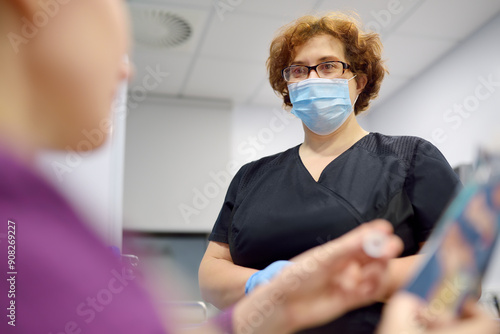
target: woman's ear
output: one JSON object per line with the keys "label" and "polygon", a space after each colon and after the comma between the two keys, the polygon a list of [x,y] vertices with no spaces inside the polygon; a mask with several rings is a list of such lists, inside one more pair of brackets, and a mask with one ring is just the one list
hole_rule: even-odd
{"label": "woman's ear", "polygon": [[360,74],[356,76],[357,91],[358,95],[363,91],[367,83],[367,76],[364,74]]}

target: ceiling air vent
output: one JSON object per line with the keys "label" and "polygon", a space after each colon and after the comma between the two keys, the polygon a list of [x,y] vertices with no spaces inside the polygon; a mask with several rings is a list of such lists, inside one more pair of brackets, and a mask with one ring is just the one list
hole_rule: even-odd
{"label": "ceiling air vent", "polygon": [[181,16],[172,12],[156,8],[132,7],[131,13],[135,40],[140,43],[149,46],[157,47],[174,48],[184,44],[189,40],[193,33],[193,29],[190,23]]}

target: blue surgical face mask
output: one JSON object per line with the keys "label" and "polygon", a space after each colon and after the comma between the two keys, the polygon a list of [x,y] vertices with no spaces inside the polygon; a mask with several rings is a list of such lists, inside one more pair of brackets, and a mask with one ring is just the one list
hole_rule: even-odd
{"label": "blue surgical face mask", "polygon": [[297,83],[292,83],[288,85],[288,89],[291,102],[293,106],[291,113],[300,118],[305,125],[313,132],[319,135],[327,135],[332,133],[338,129],[347,119],[353,111],[353,107],[351,103],[349,91],[348,82],[356,76],[349,79],[331,79],[313,78],[304,80]]}

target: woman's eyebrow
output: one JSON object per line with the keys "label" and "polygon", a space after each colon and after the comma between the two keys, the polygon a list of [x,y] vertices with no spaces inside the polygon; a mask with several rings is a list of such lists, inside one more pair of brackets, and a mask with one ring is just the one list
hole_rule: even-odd
{"label": "woman's eyebrow", "polygon": [[[336,56],[332,55],[327,55],[329,56],[324,56],[318,59],[318,63],[324,62],[327,61],[331,61],[333,60],[340,61],[340,58]],[[306,62],[301,60],[295,60],[289,65],[302,65],[306,64]]]}
{"label": "woman's eyebrow", "polygon": [[340,58],[336,56],[330,55],[329,56],[325,56],[319,59],[320,62],[328,61],[333,60],[340,61]]}

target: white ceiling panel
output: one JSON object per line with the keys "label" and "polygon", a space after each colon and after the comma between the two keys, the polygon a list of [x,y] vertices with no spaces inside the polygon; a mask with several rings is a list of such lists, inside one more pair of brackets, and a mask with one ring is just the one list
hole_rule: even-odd
{"label": "white ceiling panel", "polygon": [[188,70],[190,65],[190,57],[172,54],[167,51],[159,51],[157,52],[137,52],[132,58],[136,72],[130,86],[131,90],[135,87],[143,87],[145,86],[143,82],[146,76],[152,77],[150,72],[159,71],[162,73],[168,73],[168,75],[158,75],[157,78],[161,78],[161,80],[151,79],[147,79],[150,84],[158,83],[157,87],[153,90],[154,93],[170,95],[176,95],[180,94],[181,86],[185,76],[185,74]]}
{"label": "white ceiling panel", "polygon": [[414,12],[423,5],[426,0],[375,0],[371,1],[361,0],[343,0],[339,1],[333,0],[325,0],[319,8],[324,11],[353,11],[359,15],[364,29],[380,33],[382,41],[386,35],[392,34],[397,27],[407,20],[407,18],[413,16]]}
{"label": "white ceiling panel", "polygon": [[377,24],[379,25],[382,30],[388,30],[395,24],[404,19],[407,13],[412,11],[413,8],[419,5],[419,1],[411,0],[400,0],[396,2],[389,0],[374,0],[370,1],[362,0],[325,0],[318,9],[320,12],[337,11],[355,11],[360,17],[364,26],[378,32],[375,28]]}
{"label": "white ceiling panel", "polygon": [[441,57],[446,52],[456,45],[456,42],[445,40],[439,40],[412,36],[408,36],[403,34],[395,33],[384,43],[384,49],[383,58],[386,59],[389,70],[394,76],[414,77]]}
{"label": "white ceiling panel", "polygon": [[369,1],[363,0],[326,0],[321,3],[321,5],[316,9],[321,13],[329,11],[336,11],[340,10],[345,11],[353,10],[357,12],[360,16],[363,21],[368,21],[371,17],[371,11],[385,8],[387,6],[388,0],[373,0]]}
{"label": "white ceiling panel", "polygon": [[[387,61],[391,74],[383,85],[379,103],[393,94],[406,82],[420,75],[434,62],[438,60],[500,12],[500,0],[304,0],[129,0],[130,3],[148,5],[176,13],[192,23],[194,34],[187,44],[173,48],[156,49],[136,43],[132,59],[136,65],[137,71],[131,87],[141,84],[141,80],[148,75],[147,69],[159,66],[170,74],[156,89],[154,93],[230,100],[234,102],[274,106],[281,105],[280,99],[274,95],[266,79],[265,65],[268,55],[270,43],[276,32],[281,26],[304,14],[310,13],[321,14],[334,10],[354,10],[359,14],[365,27],[380,32],[384,46],[384,57]],[[141,30],[154,25],[145,22]]]}
{"label": "white ceiling panel", "polygon": [[232,13],[225,17],[223,21],[218,19],[215,15],[201,50],[201,55],[229,59],[260,62],[263,67],[268,55],[268,50],[274,34],[277,29],[282,25],[280,21],[276,19],[259,17],[251,15],[243,15],[240,13]]}
{"label": "white ceiling panel", "polygon": [[396,30],[399,32],[434,38],[444,38],[460,40],[469,35],[495,16],[500,10],[500,0],[476,0],[472,1],[468,0],[428,0],[410,17]]}
{"label": "white ceiling panel", "polygon": [[303,15],[310,13],[313,9],[318,1],[316,0],[271,0],[273,1],[265,0],[240,0],[235,2],[240,2],[241,4],[235,7],[235,11],[246,13],[257,14],[263,16],[271,16],[285,20],[285,23]]}
{"label": "white ceiling panel", "polygon": [[170,5],[172,4],[186,7],[207,9],[210,8],[214,5],[215,0],[128,0],[129,3],[137,3],[157,5]]}
{"label": "white ceiling panel", "polygon": [[232,61],[206,58],[202,58],[196,62],[188,83],[183,95],[186,96],[221,99],[228,99],[238,103],[246,102],[260,82],[265,74],[265,68],[261,65],[239,61]]}

